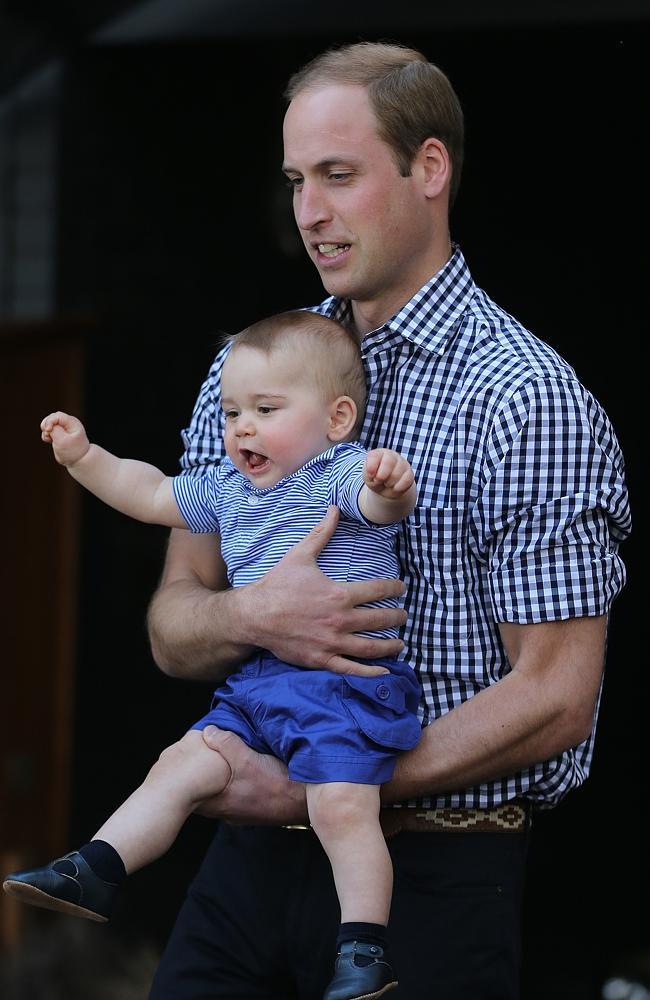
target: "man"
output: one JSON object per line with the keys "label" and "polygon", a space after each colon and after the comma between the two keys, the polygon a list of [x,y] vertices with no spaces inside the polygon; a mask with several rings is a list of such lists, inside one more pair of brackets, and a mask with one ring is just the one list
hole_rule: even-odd
{"label": "man", "polygon": [[[390,928],[392,958],[404,998],[509,1000],[518,996],[519,922],[530,805],[552,806],[587,774],[603,666],[607,612],[625,577],[616,547],[630,529],[620,452],[607,418],[564,361],[490,301],[474,284],[460,250],[450,243],[448,213],[459,184],[463,138],[462,112],[448,80],[419,53],[398,47],[363,43],[320,56],[291,79],[284,127],[285,173],[293,190],[295,220],[330,298],[318,310],[348,324],[359,336],[370,392],[361,443],[404,451],[416,471],[419,503],[401,538],[406,613],[363,608],[364,604],[399,592],[390,580],[351,586],[331,584],[318,571],[315,558],[336,527],[335,511],[258,584],[229,591],[214,540],[172,534],[163,579],[150,611],[151,642],[160,667],[175,676],[219,679],[258,646],[300,666],[370,674],[369,660],[398,652],[399,643],[364,639],[358,632],[404,623],[404,653],[422,680],[422,737],[417,747],[400,757],[394,778],[384,788],[385,819],[396,877]],[[232,781],[214,813],[237,825],[223,824],[185,903],[153,987],[152,998],[233,997],[317,1000],[328,980],[338,913],[324,857],[310,831],[289,828],[305,822],[304,792],[272,757],[258,757],[229,733],[207,737],[232,767]],[[218,420],[219,355],[202,390],[186,440],[185,468],[221,459],[222,449]]]}

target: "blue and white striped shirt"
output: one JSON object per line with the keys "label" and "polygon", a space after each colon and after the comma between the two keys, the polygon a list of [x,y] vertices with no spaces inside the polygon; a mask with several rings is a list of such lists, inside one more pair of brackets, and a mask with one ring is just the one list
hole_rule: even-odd
{"label": "blue and white striped shirt", "polygon": [[[356,444],[345,443],[335,445],[271,487],[260,489],[248,480],[226,456],[218,466],[212,465],[199,477],[177,476],[174,480],[174,494],[181,512],[191,530],[197,532],[219,532],[222,552],[231,586],[242,586],[260,579],[300,540],[323,519],[330,504],[338,506],[342,514],[336,532],[317,560],[322,571],[333,580],[342,582],[399,577],[401,568],[396,556],[396,536],[399,524],[373,525],[365,518],[358,505],[358,498],[364,482],[362,472],[366,451]],[[364,634],[395,638],[397,628]],[[368,606],[395,607],[398,601],[387,599]]]}
{"label": "blue and white striped shirt", "polygon": [[[361,348],[367,377],[368,401],[361,442],[367,448],[384,446],[395,449],[412,462],[418,489],[418,506],[398,532],[398,551],[409,619],[403,631],[404,654],[419,675],[422,686],[421,718],[424,726],[498,680],[511,669],[497,631],[499,622],[531,623],[605,614],[624,584],[625,572],[617,547],[630,531],[630,519],[621,450],[605,413],[562,358],[513,319],[475,285],[460,250],[456,247],[449,261],[395,316],[364,338]],[[426,807],[433,805],[488,807],[521,795],[550,806],[586,778],[593,750],[593,734],[579,746],[517,774],[418,803]],[[223,459],[219,390],[223,352],[218,355],[201,390],[189,428],[183,433],[186,449],[181,464],[187,471]],[[351,321],[349,302],[330,297],[316,310],[344,323]]]}

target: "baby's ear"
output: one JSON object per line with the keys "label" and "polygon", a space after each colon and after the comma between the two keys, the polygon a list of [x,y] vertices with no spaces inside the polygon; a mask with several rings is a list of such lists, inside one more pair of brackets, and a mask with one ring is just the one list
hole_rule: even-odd
{"label": "baby's ear", "polygon": [[351,436],[357,421],[357,405],[350,396],[340,396],[329,405],[328,412],[329,420],[328,439],[334,443],[345,441]]}

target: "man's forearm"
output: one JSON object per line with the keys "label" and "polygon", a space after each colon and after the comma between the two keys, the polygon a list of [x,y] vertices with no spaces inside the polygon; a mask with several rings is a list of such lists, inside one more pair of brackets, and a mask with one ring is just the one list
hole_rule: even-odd
{"label": "man's forearm", "polygon": [[424,730],[418,746],[398,758],[394,778],[382,790],[383,802],[394,803],[417,797],[456,791],[511,775],[546,760],[586,739],[591,729],[603,667],[605,618],[596,618],[521,627],[515,640],[523,639],[521,647],[512,650],[513,669],[497,683],[487,688],[435,721]]}
{"label": "man's forearm", "polygon": [[529,727],[524,729],[521,718],[513,719],[514,705],[506,710],[493,696],[504,681],[480,693],[426,727],[416,748],[399,756],[393,779],[382,791],[382,800],[388,804],[419,797],[457,791],[512,774],[549,757],[565,747],[562,740],[552,738],[557,720],[528,719]]}
{"label": "man's forearm", "polygon": [[242,601],[244,597],[242,589],[215,592],[194,581],[183,579],[165,584],[154,596],[148,612],[148,626],[153,655],[159,667],[170,676],[193,680],[218,682],[226,677],[234,668],[251,654],[253,647],[242,640],[244,634]]}
{"label": "man's forearm", "polygon": [[480,700],[494,689],[487,689],[424,728],[419,744],[414,749],[401,755],[398,759],[393,779],[382,790],[382,801],[387,804],[405,801],[409,799],[454,792],[511,774],[549,756],[545,749],[536,749],[536,734],[527,733],[516,738],[506,724],[501,724],[489,709],[484,714],[480,710]]}

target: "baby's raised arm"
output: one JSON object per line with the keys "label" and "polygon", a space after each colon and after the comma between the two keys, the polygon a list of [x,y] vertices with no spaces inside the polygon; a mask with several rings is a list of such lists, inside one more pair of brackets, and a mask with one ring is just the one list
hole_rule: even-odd
{"label": "baby's raised arm", "polygon": [[121,459],[89,441],[84,427],[77,417],[58,411],[45,417],[41,424],[41,440],[52,444],[56,461],[63,465],[78,482],[113,508],[140,521],[174,527],[188,528],[174,499],[172,480],[152,465],[131,459]]}

